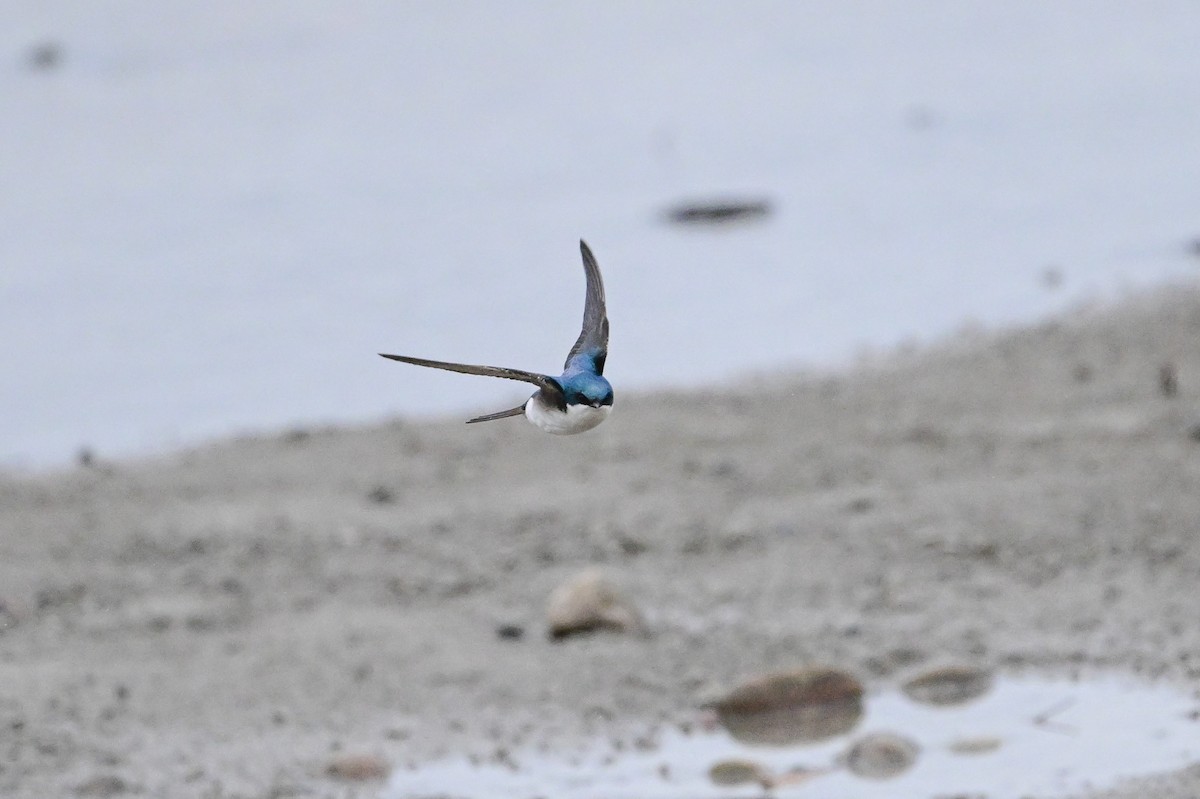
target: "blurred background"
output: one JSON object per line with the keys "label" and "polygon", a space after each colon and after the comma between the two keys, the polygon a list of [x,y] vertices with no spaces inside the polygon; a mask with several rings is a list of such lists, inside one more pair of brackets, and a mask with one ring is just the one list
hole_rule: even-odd
{"label": "blurred background", "polygon": [[[379,350],[556,372],[578,331],[584,291],[576,240],[587,238],[605,271],[612,329],[608,377],[622,391],[706,384],[784,368],[838,366],[861,352],[949,334],[968,324],[1009,324],[1197,272],[1200,262],[1200,9],[1195,2],[552,2],[396,2],[392,0],[155,2],[11,0],[0,6],[0,364],[0,466],[34,468],[62,464],[86,446],[104,457],[155,451],[220,435],[292,425],[492,411],[529,393],[520,386],[384,363]],[[714,221],[712,203],[748,213]]]}

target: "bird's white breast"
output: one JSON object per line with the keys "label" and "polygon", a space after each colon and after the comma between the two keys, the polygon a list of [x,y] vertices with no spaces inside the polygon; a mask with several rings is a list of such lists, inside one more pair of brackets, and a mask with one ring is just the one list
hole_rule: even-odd
{"label": "bird's white breast", "polygon": [[530,422],[545,432],[560,435],[566,435],[580,433],[591,429],[603,422],[611,410],[611,404],[595,408],[584,405],[568,405],[565,413],[556,407],[544,404],[536,393],[525,405],[525,415]]}

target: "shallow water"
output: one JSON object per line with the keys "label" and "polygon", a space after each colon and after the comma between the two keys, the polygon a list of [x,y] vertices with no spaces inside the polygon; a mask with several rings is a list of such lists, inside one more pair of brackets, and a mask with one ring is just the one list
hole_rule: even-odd
{"label": "shallow water", "polygon": [[[379,351],[552,372],[577,335],[584,289],[575,240],[587,237],[605,271],[613,326],[608,370],[620,404],[631,389],[707,384],[753,370],[844,363],[860,349],[946,334],[971,318],[990,325],[1027,321],[1080,301],[1197,272],[1186,243],[1199,233],[1200,117],[1200,12],[1191,2],[1132,4],[1121,13],[1097,14],[1091,2],[895,4],[836,2],[501,4],[214,0],[200,14],[192,4],[92,3],[7,3],[0,6],[0,98],[7,112],[0,158],[0,342],[0,465],[60,464],[86,444],[103,457],[175,446],[237,430],[420,414],[472,415],[512,406],[528,395],[508,383],[383,363]],[[670,224],[663,214],[683,202],[729,197],[770,201],[770,214],[720,227]],[[34,68],[21,58],[48,41],[62,49],[56,65]]]}
{"label": "shallow water", "polygon": [[[1028,795],[1054,795],[1107,786],[1123,778],[1171,771],[1200,760],[1200,701],[1170,686],[1135,682],[1127,678],[1108,677],[1078,682],[1002,678],[986,696],[956,707],[920,705],[894,690],[867,697],[865,716],[850,733],[810,746],[756,747],[740,744],[721,731],[685,735],[674,729],[659,734],[654,751],[617,753],[601,745],[579,754],[512,753],[517,768],[493,765],[476,767],[456,759],[395,772],[384,797],[394,799],[435,795],[514,797],[626,797],[657,798],[762,796],[759,785],[714,786],[708,771],[716,763],[733,758],[755,761],[770,775],[810,773],[808,780],[773,787],[772,795],[860,797],[866,799],[900,796],[986,795],[990,799],[1016,799]],[[888,780],[856,777],[838,764],[849,746],[865,734],[891,731],[919,745],[916,762],[909,770]]]}

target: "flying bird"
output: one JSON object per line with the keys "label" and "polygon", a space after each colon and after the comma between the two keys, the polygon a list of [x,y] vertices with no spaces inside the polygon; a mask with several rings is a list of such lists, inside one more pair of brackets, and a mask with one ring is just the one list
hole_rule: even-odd
{"label": "flying bird", "polygon": [[445,362],[400,355],[380,353],[382,357],[410,364],[464,373],[522,381],[537,386],[537,391],[523,404],[514,408],[470,419],[469,424],[523,415],[533,424],[545,432],[562,435],[581,433],[599,425],[610,413],[613,402],[613,389],[603,375],[606,359],[609,330],[602,279],[598,265],[588,245],[581,239],[580,246],[586,279],[586,293],[582,329],[565,362],[562,375],[552,376],[510,368]]}

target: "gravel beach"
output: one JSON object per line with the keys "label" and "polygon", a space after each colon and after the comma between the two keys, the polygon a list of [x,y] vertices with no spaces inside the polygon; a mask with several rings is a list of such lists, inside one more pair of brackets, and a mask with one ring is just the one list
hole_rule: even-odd
{"label": "gravel beach", "polygon": [[[871,687],[891,686],[911,667],[952,661],[983,665],[1002,675],[1074,676],[1115,672],[1171,683],[1200,700],[1200,290],[1186,285],[1007,332],[964,334],[917,350],[880,356],[836,374],[762,374],[739,385],[685,393],[621,394],[609,421],[593,432],[565,439],[541,434],[519,419],[467,427],[458,418],[244,437],[147,459],[93,462],[50,474],[0,476],[0,795],[7,797],[111,796],[188,797],[376,796],[386,788],[379,767],[403,769],[454,753],[501,760],[513,751],[590,739],[633,740],[658,726],[686,721],[715,693],[757,674],[815,663],[847,669]],[[550,639],[545,604],[556,586],[587,567],[599,567],[640,614],[640,629]],[[1200,797],[1200,766],[1119,785],[1094,797]]]}

